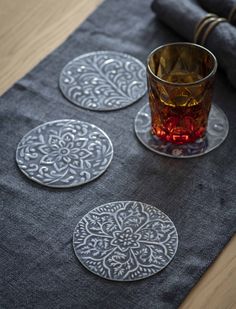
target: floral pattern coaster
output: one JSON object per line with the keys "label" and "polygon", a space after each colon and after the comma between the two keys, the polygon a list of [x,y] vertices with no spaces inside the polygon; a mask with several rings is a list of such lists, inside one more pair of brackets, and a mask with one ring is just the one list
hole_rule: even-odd
{"label": "floral pattern coaster", "polygon": [[173,223],[168,216],[155,207],[140,202],[130,201],[117,201],[100,206],[87,213],[79,222],[75,229],[73,237],[73,244],[75,253],[80,262],[89,270],[97,275],[107,279],[118,281],[133,281],[145,278],[155,274],[168,265],[173,258],[176,252],[178,244],[178,237],[176,229]]}
{"label": "floral pattern coaster", "polygon": [[62,70],[59,80],[59,85],[62,92],[68,100],[81,107],[92,110],[103,111],[117,110],[118,109],[123,108],[135,102],[145,94],[147,88],[146,81],[146,70],[144,64],[137,59],[129,55],[121,53],[109,51],[98,51],[82,55],[69,62]]}
{"label": "floral pattern coaster", "polygon": [[170,143],[162,140],[157,137],[152,135],[151,130],[151,115],[149,105],[148,103],[144,105],[138,113],[135,119],[135,131],[138,138],[142,144],[152,151],[164,156],[172,157],[177,158],[189,158],[201,156],[206,154],[221,145],[228,135],[229,127],[228,119],[222,110],[216,105],[212,105],[208,120],[207,131],[205,137],[199,139],[193,143],[191,143],[180,145]]}
{"label": "floral pattern coaster", "polygon": [[24,174],[31,179],[45,186],[63,188],[77,186],[88,182],[100,176],[108,167],[113,157],[113,146],[108,136],[99,128],[92,124],[77,120],[67,119],[65,120],[58,120],[45,123],[33,129],[24,136],[17,147],[16,156],[16,160],[19,167]]}

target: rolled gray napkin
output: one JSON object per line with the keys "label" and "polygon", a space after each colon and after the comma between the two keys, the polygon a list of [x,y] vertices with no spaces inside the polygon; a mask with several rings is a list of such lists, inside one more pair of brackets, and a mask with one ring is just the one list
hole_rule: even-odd
{"label": "rolled gray napkin", "polygon": [[[196,2],[189,0],[154,0],[152,4],[152,8],[160,20],[171,28],[188,41],[193,41],[196,26],[203,17],[208,13],[202,9]],[[217,25],[209,34],[206,41],[205,46],[215,54],[220,66],[226,73],[232,85],[236,88],[236,28],[227,22],[225,22]]]}
{"label": "rolled gray napkin", "polygon": [[[219,16],[223,17],[228,18],[233,9],[236,5],[236,0],[198,0],[198,1],[203,8],[208,12],[217,14]],[[235,25],[236,25],[236,14],[235,12],[233,20],[230,22]]]}

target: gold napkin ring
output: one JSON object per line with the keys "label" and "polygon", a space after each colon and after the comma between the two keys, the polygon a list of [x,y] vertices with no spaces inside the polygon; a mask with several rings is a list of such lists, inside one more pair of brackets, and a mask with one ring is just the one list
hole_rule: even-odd
{"label": "gold napkin ring", "polygon": [[195,32],[196,32],[200,25],[207,19],[213,17],[219,17],[215,14],[209,13],[205,15],[204,18],[203,18],[196,24],[195,28]]}
{"label": "gold napkin ring", "polygon": [[202,37],[201,44],[204,45],[209,34],[218,24],[223,22],[227,22],[226,18],[217,18],[216,20],[210,23],[208,27],[204,33]]}
{"label": "gold napkin ring", "polygon": [[235,23],[236,21],[236,5],[234,6],[233,6],[228,16],[228,19],[230,23]]}
{"label": "gold napkin ring", "polygon": [[217,15],[213,14],[208,14],[196,25],[195,30],[194,39],[194,43],[198,43],[202,45],[204,45],[206,41],[208,36],[213,29],[220,23],[223,22],[227,22],[226,18],[219,18]]}
{"label": "gold napkin ring", "polygon": [[219,17],[218,16],[214,14],[207,14],[205,17],[198,22],[195,28],[194,41],[193,39],[194,43],[197,43],[199,39],[199,37],[201,33],[206,26],[208,24],[212,21],[217,20],[215,19]]}

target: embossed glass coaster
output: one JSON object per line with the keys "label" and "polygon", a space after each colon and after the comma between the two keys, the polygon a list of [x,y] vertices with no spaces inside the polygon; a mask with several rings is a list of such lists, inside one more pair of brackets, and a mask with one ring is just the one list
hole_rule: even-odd
{"label": "embossed glass coaster", "polygon": [[208,121],[207,131],[205,137],[199,139],[193,143],[184,144],[180,145],[164,141],[155,136],[151,132],[151,117],[149,104],[147,103],[138,113],[135,119],[135,131],[138,138],[141,142],[145,146],[152,151],[165,156],[177,158],[188,158],[200,156],[205,154],[211,151],[216,148],[226,139],[229,129],[229,125],[228,120],[226,116],[222,110],[216,105],[212,105],[209,116]]}
{"label": "embossed glass coaster", "polygon": [[62,92],[68,100],[81,107],[92,110],[103,111],[108,111],[123,108],[135,102],[145,94],[147,88],[146,83],[146,70],[144,65],[137,59],[129,55],[121,53],[109,51],[98,51],[82,55],[69,62],[62,70],[59,80],[59,85]]}
{"label": "embossed glass coaster", "polygon": [[24,136],[17,147],[16,156],[16,160],[19,167],[24,174],[31,179],[45,186],[62,188],[71,187],[83,184],[93,180],[102,174],[107,168],[112,160],[113,152],[113,146],[108,136],[99,128],[92,124],[76,120],[66,119],[64,120],[58,120],[45,123],[33,129]]}
{"label": "embossed glass coaster", "polygon": [[167,266],[173,258],[176,252],[178,244],[178,237],[176,229],[173,223],[168,216],[155,207],[140,202],[132,201],[117,201],[97,207],[85,215],[79,222],[75,229],[73,236],[73,244],[75,253],[80,262],[89,270],[97,275],[107,279],[118,281],[133,281],[143,279],[157,273]]}

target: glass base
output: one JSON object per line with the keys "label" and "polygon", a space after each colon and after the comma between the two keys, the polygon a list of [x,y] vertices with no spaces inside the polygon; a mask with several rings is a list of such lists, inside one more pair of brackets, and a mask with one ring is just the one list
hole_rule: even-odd
{"label": "glass base", "polygon": [[206,154],[221,145],[228,135],[229,127],[228,119],[222,110],[216,105],[212,105],[211,110],[209,116],[207,130],[205,137],[199,139],[192,143],[183,144],[179,145],[164,141],[155,136],[151,132],[151,116],[149,104],[147,103],[138,113],[135,119],[135,131],[138,138],[142,144],[152,151],[164,156],[172,157],[177,158],[189,158],[201,156]]}

